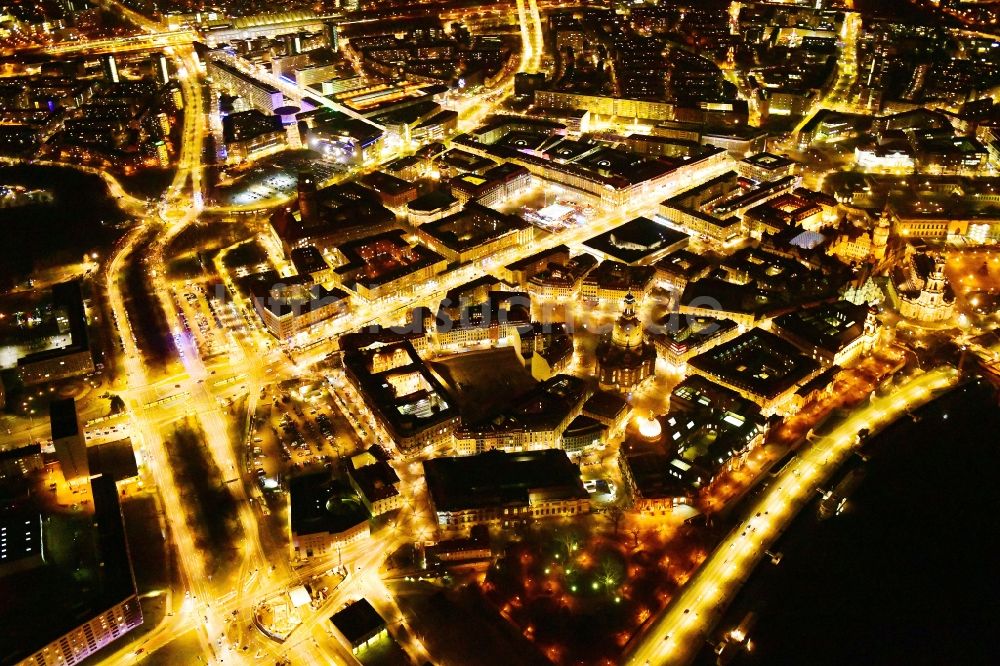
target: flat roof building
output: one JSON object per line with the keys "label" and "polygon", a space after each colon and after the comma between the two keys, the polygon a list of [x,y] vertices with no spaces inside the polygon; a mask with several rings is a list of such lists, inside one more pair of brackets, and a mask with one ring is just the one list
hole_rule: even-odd
{"label": "flat roof building", "polygon": [[348,294],[339,288],[328,289],[319,284],[314,284],[311,274],[282,277],[275,271],[268,271],[243,279],[250,293],[254,307],[269,332],[280,340],[286,341],[316,325],[324,322],[347,311],[349,300]]}
{"label": "flat roof building", "polygon": [[534,227],[518,216],[500,213],[477,202],[468,202],[462,210],[442,219],[421,225],[417,230],[417,235],[430,247],[453,262],[463,263],[481,258],[509,248],[527,245],[534,239]]}
{"label": "flat roof building", "polygon": [[396,295],[437,275],[446,269],[448,261],[443,255],[421,244],[412,244],[406,240],[402,230],[393,230],[350,241],[336,247],[344,262],[334,268],[334,273],[342,285],[370,301],[389,295]]}
{"label": "flat roof building", "polygon": [[373,642],[380,638],[388,635],[386,622],[366,599],[361,599],[347,605],[331,617],[330,621],[338,631],[345,639],[354,654],[356,654]]}
{"label": "flat roof building", "polygon": [[59,327],[69,333],[70,342],[67,346],[34,353],[19,358],[17,362],[19,375],[24,385],[33,385],[94,372],[95,366],[90,346],[81,282],[77,280],[57,284],[52,287],[52,301]]}
{"label": "flat roof building", "polygon": [[370,532],[369,524],[370,514],[358,496],[348,484],[332,477],[326,470],[291,478],[289,482],[289,522],[291,555],[294,560],[333,553],[336,548],[369,536]]}
{"label": "flat roof building", "polygon": [[464,423],[454,432],[457,450],[464,455],[478,454],[496,449],[514,452],[544,449],[555,449],[560,446],[562,433],[573,419],[581,413],[584,401],[589,397],[590,392],[585,381],[573,375],[557,374],[515,397],[496,411],[473,423]]}
{"label": "flat roof building", "polygon": [[692,370],[737,392],[744,397],[757,403],[766,414],[794,411],[795,405],[788,402],[798,388],[822,370],[818,362],[802,354],[790,343],[774,334],[758,329],[754,329],[730,341],[717,346],[690,359],[688,363]]}
{"label": "flat roof building", "polygon": [[616,228],[585,241],[584,245],[599,254],[602,258],[615,260],[632,265],[647,265],[655,262],[662,257],[686,247],[690,237],[686,234],[644,217],[638,217]]}
{"label": "flat roof building", "polygon": [[418,355],[409,339],[388,343],[372,342],[363,347],[344,349],[343,362],[347,377],[378,422],[386,431],[397,448],[404,453],[410,453],[426,447],[442,444],[451,440],[452,431],[458,423],[458,412],[444,388]]}
{"label": "flat roof building", "polygon": [[452,458],[436,458],[424,461],[423,466],[431,503],[441,527],[459,529],[482,523],[508,527],[530,520],[561,516],[579,515],[590,511],[589,497],[581,481],[579,467],[571,462],[565,451],[547,449],[515,453],[492,451],[473,456]]}
{"label": "flat roof building", "polygon": [[858,305],[841,300],[795,311],[777,317],[772,322],[771,331],[790,341],[805,353],[825,367],[846,365],[873,347],[877,336],[878,326],[874,312],[868,305]]}

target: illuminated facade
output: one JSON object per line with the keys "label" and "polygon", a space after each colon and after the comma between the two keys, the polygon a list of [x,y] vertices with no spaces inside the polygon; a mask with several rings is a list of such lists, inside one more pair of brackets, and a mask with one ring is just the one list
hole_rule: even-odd
{"label": "illuminated facade", "polygon": [[611,338],[597,347],[597,373],[599,385],[603,389],[629,390],[637,384],[653,374],[655,368],[656,354],[654,346],[646,341],[642,325],[635,311],[636,303],[635,297],[630,293],[625,297],[622,315],[615,322]]}

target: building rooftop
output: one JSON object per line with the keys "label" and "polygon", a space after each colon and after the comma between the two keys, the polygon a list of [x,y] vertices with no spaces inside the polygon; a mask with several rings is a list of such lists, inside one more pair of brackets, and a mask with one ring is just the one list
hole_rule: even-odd
{"label": "building rooftop", "polygon": [[363,598],[350,604],[330,617],[331,623],[342,633],[352,646],[360,644],[373,634],[379,631],[386,626],[386,622],[366,599]]}
{"label": "building rooftop", "polygon": [[388,283],[443,260],[443,256],[420,244],[411,244],[405,240],[403,230],[391,230],[386,232],[340,244],[337,249],[347,261],[334,269],[339,274],[354,272],[354,280],[359,283],[372,286]]}
{"label": "building rooftop", "polygon": [[452,511],[508,505],[528,505],[532,495],[541,494],[550,499],[586,499],[588,495],[583,487],[578,466],[573,464],[564,451],[553,449],[513,453],[495,450],[473,456],[437,458],[423,461],[424,473],[433,504],[437,511]]}
{"label": "building rooftop", "polygon": [[585,241],[584,245],[603,254],[610,258],[629,264],[640,264],[649,263],[664,254],[685,247],[690,237],[686,234],[644,217],[637,217],[616,228]]}
{"label": "building rooftop", "polygon": [[138,468],[134,450],[130,438],[120,440],[87,447],[88,467],[92,474],[99,474],[109,477],[115,482],[138,477]]}
{"label": "building rooftop", "polygon": [[510,431],[543,431],[553,429],[559,424],[588,397],[589,391],[585,381],[572,375],[557,374],[508,401],[502,407],[473,423],[464,422],[458,432],[463,436],[471,437],[483,434]]}
{"label": "building rooftop", "polygon": [[448,248],[455,251],[464,251],[499,238],[507,234],[531,227],[528,223],[517,215],[507,215],[473,202],[468,202],[462,210],[439,220],[421,225],[418,230],[432,237]]}
{"label": "building rooftop", "polygon": [[30,354],[18,359],[19,366],[60,357],[64,355],[78,352],[89,348],[89,338],[82,289],[82,284],[78,279],[54,285],[51,291],[53,308],[64,314],[70,334],[70,344],[66,347],[51,349]]}
{"label": "building rooftop", "polygon": [[246,111],[238,112],[227,115],[222,120],[224,141],[227,143],[249,139],[272,132],[282,132],[283,128],[280,117],[262,112],[256,109],[251,109]]}
{"label": "building rooftop", "polygon": [[544,250],[512,263],[505,267],[509,271],[515,271],[524,269],[550,257],[557,256],[569,253],[567,246],[560,244],[550,249]]}
{"label": "building rooftop", "polygon": [[330,304],[336,301],[341,301],[349,297],[345,291],[336,288],[328,289],[318,284],[313,284],[313,278],[307,274],[282,277],[275,271],[267,271],[263,273],[247,276],[243,280],[255,302],[278,317],[288,314],[300,315]]}
{"label": "building rooftop", "polygon": [[370,519],[369,513],[353,490],[346,482],[331,477],[328,471],[321,471],[291,478],[289,484],[290,521],[292,533],[299,535],[326,532],[332,534],[338,534]]}
{"label": "building rooftop", "polygon": [[736,328],[737,324],[730,319],[700,317],[689,315],[681,317],[675,317],[674,313],[667,313],[662,320],[647,329],[647,333],[651,333],[655,341],[667,347],[675,354],[683,354],[691,348],[696,348],[715,337],[726,334]]}
{"label": "building rooftop", "polygon": [[623,415],[628,408],[628,402],[621,396],[616,393],[604,391],[597,391],[583,404],[583,413],[589,415],[608,420],[613,420],[618,418]]}
{"label": "building rooftop", "polygon": [[364,398],[383,418],[395,435],[406,436],[436,426],[457,416],[457,412],[440,382],[428,369],[408,339],[386,344],[374,343],[362,348],[345,349],[343,359],[345,369],[358,386]]}
{"label": "building rooftop", "polygon": [[377,460],[373,463],[348,468],[348,473],[361,493],[369,502],[373,502],[391,497],[399,494],[396,485],[400,481],[398,476],[391,466],[385,461]]}
{"label": "building rooftop", "polygon": [[421,213],[429,213],[441,210],[445,210],[456,203],[457,199],[450,193],[441,189],[433,190],[419,196],[407,204],[407,209],[414,212]]}
{"label": "building rooftop", "polygon": [[755,167],[776,171],[790,166],[795,164],[794,160],[767,152],[762,152],[746,157],[741,161]]}
{"label": "building rooftop", "polygon": [[705,274],[711,265],[703,256],[695,254],[687,250],[678,250],[659,260],[653,265],[657,273],[667,277],[687,281],[697,278]]}
{"label": "building rooftop", "polygon": [[639,293],[644,293],[654,277],[655,269],[650,266],[631,266],[612,260],[604,260],[583,278],[585,284],[595,285],[601,288],[628,291]]}
{"label": "building rooftop", "polygon": [[298,274],[301,275],[307,275],[329,269],[330,267],[320,251],[312,245],[309,245],[304,247],[294,248],[289,252],[289,257]]}
{"label": "building rooftop", "polygon": [[729,384],[770,399],[779,395],[818,371],[819,363],[801,354],[792,344],[773,334],[759,329],[754,329],[734,339],[688,360],[690,365]]}
{"label": "building rooftop", "polygon": [[415,185],[405,180],[382,171],[374,171],[361,177],[358,181],[365,186],[382,195],[391,196],[396,196],[416,189]]}
{"label": "building rooftop", "polygon": [[76,408],[75,399],[70,397],[55,399],[50,402],[50,414],[51,436],[53,440],[79,435],[79,425]]}
{"label": "building rooftop", "polygon": [[865,305],[856,305],[847,301],[840,300],[808,308],[802,308],[778,317],[773,321],[779,334],[788,333],[793,342],[803,342],[811,346],[820,348],[835,354],[850,344],[864,333],[865,322],[869,313],[869,307]]}

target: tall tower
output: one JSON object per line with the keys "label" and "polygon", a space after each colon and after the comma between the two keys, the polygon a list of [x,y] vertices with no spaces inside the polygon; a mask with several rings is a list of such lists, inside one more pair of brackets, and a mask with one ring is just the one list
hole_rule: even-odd
{"label": "tall tower", "polygon": [[168,61],[166,57],[163,53],[154,53],[151,59],[152,61],[154,76],[157,82],[162,85],[166,85],[170,80]]}
{"label": "tall tower", "polygon": [[120,83],[120,77],[116,61],[114,54],[107,54],[100,57],[100,59],[104,74],[107,80],[112,83]]}
{"label": "tall tower", "polygon": [[316,182],[311,170],[305,168],[299,171],[298,178],[298,201],[300,218],[304,227],[311,227],[318,224],[318,190]]}
{"label": "tall tower", "polygon": [[57,458],[66,482],[73,484],[88,481],[90,476],[86,445],[79,421],[74,398],[63,398],[50,402],[50,415],[51,437]]}
{"label": "tall tower", "polygon": [[875,227],[872,233],[872,254],[877,263],[885,259],[888,240],[890,235],[892,218],[888,205],[886,205],[878,219]]}
{"label": "tall tower", "polygon": [[933,257],[934,263],[933,269],[929,272],[926,283],[922,292],[927,295],[924,297],[927,304],[935,306],[940,305],[942,301],[946,283],[946,278],[944,273],[945,265],[945,260],[942,254],[938,254]]}
{"label": "tall tower", "polygon": [[625,297],[622,315],[615,322],[610,339],[599,344],[596,351],[598,381],[602,389],[629,391],[637,384],[654,373],[656,358],[656,352],[653,345],[645,341],[643,327],[636,313],[636,300],[633,294],[629,293]]}
{"label": "tall tower", "polygon": [[642,345],[643,339],[643,331],[635,310],[636,300],[632,293],[628,293],[624,300],[624,305],[622,314],[615,322],[612,334],[612,342],[619,347],[626,349],[635,349]]}

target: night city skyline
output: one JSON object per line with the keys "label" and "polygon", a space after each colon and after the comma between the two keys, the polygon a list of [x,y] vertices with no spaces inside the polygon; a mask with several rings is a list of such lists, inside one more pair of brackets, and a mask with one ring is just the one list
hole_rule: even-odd
{"label": "night city skyline", "polygon": [[1000,504],[993,478],[1000,408],[1000,0],[324,0],[281,4],[259,0],[37,0],[5,6],[0,24],[0,508],[0,665],[193,664],[420,666],[929,663],[978,664],[1000,660],[990,528]]}

